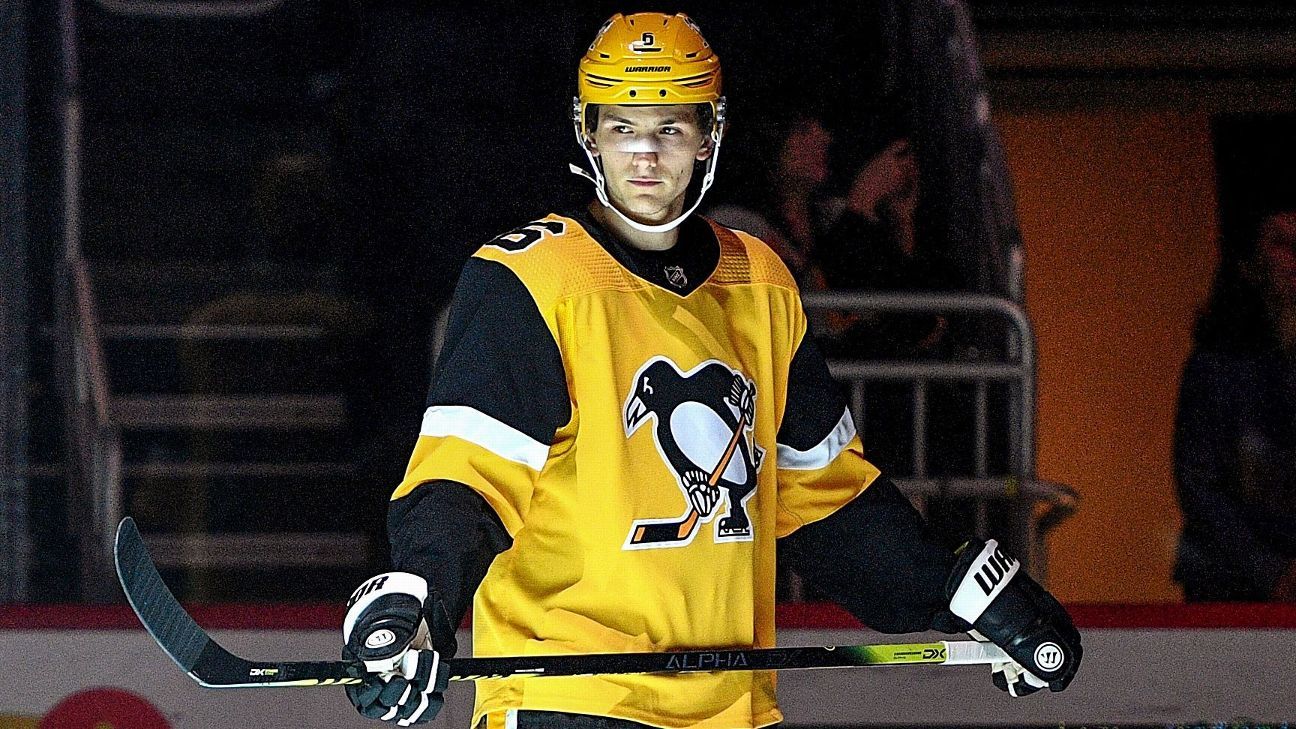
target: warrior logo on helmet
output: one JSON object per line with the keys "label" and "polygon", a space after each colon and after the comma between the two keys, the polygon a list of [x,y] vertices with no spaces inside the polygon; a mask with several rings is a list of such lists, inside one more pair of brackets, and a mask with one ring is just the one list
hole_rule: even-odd
{"label": "warrior logo on helmet", "polygon": [[683,546],[692,542],[702,524],[715,522],[715,542],[752,541],[753,527],[746,507],[756,488],[766,450],[756,445],[752,435],[757,392],[754,383],[739,371],[717,360],[708,360],[686,373],[668,358],[657,355],[640,367],[625,403],[624,422],[627,438],[633,437],[643,424],[654,421],[653,435],[657,449],[683,495],[684,513],[679,517],[637,519],[632,523],[623,548],[641,549]]}

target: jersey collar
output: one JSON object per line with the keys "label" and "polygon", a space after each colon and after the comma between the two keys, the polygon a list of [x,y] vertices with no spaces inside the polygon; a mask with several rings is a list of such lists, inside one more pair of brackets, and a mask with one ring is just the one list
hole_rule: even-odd
{"label": "jersey collar", "polygon": [[701,216],[691,215],[679,226],[680,235],[677,242],[671,249],[664,251],[645,251],[627,245],[598,223],[588,211],[582,208],[565,215],[580,224],[590,236],[632,275],[662,289],[685,298],[708,280],[717,268],[720,256],[720,245],[711,226]]}

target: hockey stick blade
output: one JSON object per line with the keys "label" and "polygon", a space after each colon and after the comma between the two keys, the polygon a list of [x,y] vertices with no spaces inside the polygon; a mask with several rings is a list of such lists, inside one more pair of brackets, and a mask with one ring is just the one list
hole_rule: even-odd
{"label": "hockey stick blade", "polygon": [[114,547],[116,569],[127,599],[145,628],[158,644],[180,667],[202,686],[213,688],[335,685],[361,682],[364,667],[342,662],[293,662],[261,663],[248,661],[231,654],[210,637],[188,614],[162,580],[147,550],[137,526],[132,518],[127,517],[119,524]]}
{"label": "hockey stick blade", "polygon": [[[569,676],[603,674],[706,672],[712,671],[821,669],[889,665],[964,665],[1006,662],[1012,660],[994,645],[974,641],[943,641],[926,643],[748,649],[744,648],[666,652],[450,659],[450,680],[459,681],[516,676]],[[191,618],[163,582],[146,549],[135,522],[128,516],[119,527],[114,550],[118,574],[129,602],[149,633],[168,655],[201,686],[215,688],[301,687],[359,683],[364,675],[363,665],[353,661],[257,663],[235,656],[219,645]]]}

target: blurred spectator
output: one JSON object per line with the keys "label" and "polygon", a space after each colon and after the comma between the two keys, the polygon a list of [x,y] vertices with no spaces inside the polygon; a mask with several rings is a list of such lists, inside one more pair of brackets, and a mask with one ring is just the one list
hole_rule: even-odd
{"label": "blurred spectator", "polygon": [[[732,167],[732,178],[744,180],[743,188],[729,194],[732,202],[715,207],[707,214],[718,222],[759,236],[781,256],[804,291],[829,289],[886,291],[953,290],[965,288],[956,269],[918,240],[919,171],[907,138],[896,138],[856,170],[845,194],[833,198],[827,194],[832,168],[833,135],[815,114],[805,111],[753,125],[727,161]],[[948,327],[944,316],[891,314],[833,315],[816,322],[820,339],[828,356],[883,358],[910,358],[934,354]]]}
{"label": "blurred spectator", "polygon": [[[897,135],[854,169],[841,170],[832,134],[815,114],[802,110],[796,114],[759,123],[746,132],[724,164],[732,165],[726,179],[742,179],[743,187],[708,215],[718,222],[749,232],[770,244],[789,266],[804,292],[827,289],[890,292],[966,290],[960,272],[921,240],[919,168],[909,138]],[[963,352],[951,334],[947,317],[932,314],[839,312],[811,318],[818,342],[828,357],[859,359],[957,358]],[[948,477],[974,475],[973,433],[975,412],[972,387],[963,384],[931,383],[927,388],[926,475]],[[896,477],[916,475],[913,444],[913,389],[909,382],[870,382],[865,391],[865,446],[871,460]],[[969,536],[973,525],[972,504],[964,500],[932,499],[928,516],[953,544]],[[841,195],[830,195],[834,170],[848,172]]]}
{"label": "blurred spectator", "polygon": [[[920,197],[920,175],[908,138],[900,137],[891,142],[857,170],[845,195],[826,203],[826,218],[831,222],[816,246],[816,259],[831,289],[889,291],[946,291],[966,288],[956,269],[919,240],[917,215]],[[944,341],[949,322],[942,316],[919,314],[877,314],[861,317],[846,329],[835,333],[830,353],[856,357],[911,358],[934,355]]]}
{"label": "blurred spectator", "polygon": [[[819,239],[815,257],[832,289],[890,292],[949,292],[968,288],[958,270],[922,235],[920,170],[909,138],[901,136],[893,139],[856,170],[843,196],[830,200],[825,206],[832,224]],[[875,462],[890,464],[893,474],[915,476],[925,471],[927,477],[970,477],[975,475],[973,444],[975,412],[973,387],[965,383],[929,383],[927,389],[926,452],[922,464],[917,463],[912,438],[915,414],[912,385],[907,382],[873,382],[866,388],[866,449]],[[965,348],[955,336],[967,328],[951,332],[950,319],[941,314],[873,312],[855,316],[837,327],[823,347],[831,356],[873,359],[961,359]],[[952,546],[974,535],[976,503],[965,498],[931,498],[927,504],[929,524]]]}
{"label": "blurred spectator", "polygon": [[1194,331],[1194,347],[1186,363],[1180,390],[1174,447],[1174,464],[1184,522],[1174,574],[1189,601],[1296,601],[1296,222],[1296,210],[1270,215],[1261,222],[1254,252],[1239,264],[1222,264],[1208,303]]}
{"label": "blurred spectator", "polygon": [[[135,457],[151,465],[210,464],[178,472],[148,469],[129,481],[129,511],[144,524],[185,533],[252,531],[369,531],[381,536],[385,512],[380,508],[361,510],[350,505],[367,501],[356,496],[357,482],[348,472],[355,459],[351,445],[372,430],[372,420],[360,421],[354,411],[377,389],[351,375],[372,352],[360,349],[374,328],[372,308],[343,290],[341,256],[354,245],[349,220],[354,214],[339,190],[335,172],[326,154],[291,147],[273,150],[249,168],[256,170],[247,188],[248,227],[236,250],[223,251],[219,263],[197,256],[176,268],[185,286],[167,284],[166,315],[194,329],[175,340],[175,365],[141,358],[130,369],[148,373],[150,388],[209,396],[272,397],[276,394],[346,396],[350,431],[336,430],[191,427],[154,433]],[[264,570],[237,582],[223,579],[219,571],[196,563],[183,569],[184,593],[190,599],[231,599],[252,589],[268,594],[282,590],[282,575]],[[333,462],[343,467],[323,480],[291,473],[275,480],[247,476],[248,471],[222,465],[270,462],[289,467],[298,463]],[[231,336],[209,333],[221,329],[247,332]]]}
{"label": "blurred spectator", "polygon": [[829,152],[833,137],[818,117],[808,113],[800,113],[754,124],[745,137],[741,137],[729,159],[727,176],[742,181],[742,188],[729,196],[733,202],[716,206],[707,215],[719,223],[753,234],[763,240],[781,257],[803,290],[826,288],[825,278],[814,262],[816,238],[823,233],[825,221],[818,206],[822,189],[829,177]]}
{"label": "blurred spectator", "polygon": [[[844,196],[830,197],[827,189],[832,170],[833,135],[816,114],[804,110],[756,123],[738,139],[728,161],[734,179],[743,179],[743,188],[729,194],[731,202],[714,207],[707,215],[722,224],[752,233],[770,245],[788,266],[803,291],[831,289],[892,291],[961,289],[956,271],[917,243],[915,216],[919,197],[918,170],[907,139],[896,139],[859,168]],[[829,356],[908,358],[931,352],[947,329],[943,316],[854,314],[823,317],[816,321],[817,334]]]}

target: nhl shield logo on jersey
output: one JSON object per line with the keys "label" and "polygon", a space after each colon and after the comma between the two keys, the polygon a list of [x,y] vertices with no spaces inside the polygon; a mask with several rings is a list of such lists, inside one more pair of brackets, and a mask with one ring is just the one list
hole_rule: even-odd
{"label": "nhl shield logo on jersey", "polygon": [[675,265],[664,267],[664,272],[670,284],[678,288],[685,288],[688,284],[688,280],[684,270],[681,266]]}
{"label": "nhl shield logo on jersey", "polygon": [[659,454],[675,477],[684,498],[685,512],[679,517],[635,519],[624,543],[625,550],[682,546],[691,543],[702,524],[715,522],[715,542],[752,541],[753,529],[746,505],[755,491],[766,450],[754,444],[752,434],[757,393],[754,383],[734,368],[715,360],[706,361],[686,373],[667,357],[657,356],[647,361],[637,372],[623,409],[626,436],[631,439],[646,422],[654,422],[652,433]]}

